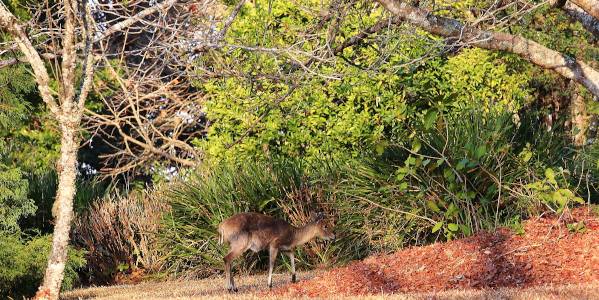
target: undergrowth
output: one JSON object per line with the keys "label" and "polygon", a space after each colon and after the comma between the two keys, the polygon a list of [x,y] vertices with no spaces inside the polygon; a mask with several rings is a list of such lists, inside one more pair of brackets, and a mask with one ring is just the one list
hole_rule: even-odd
{"label": "undergrowth", "polygon": [[[416,133],[406,138],[389,141],[378,157],[340,161],[323,158],[320,163],[307,164],[300,159],[273,158],[269,161],[250,161],[224,164],[200,170],[172,185],[164,195],[172,207],[164,219],[158,241],[162,253],[163,271],[174,276],[205,277],[220,272],[227,249],[217,244],[216,228],[223,219],[240,212],[255,211],[280,217],[297,226],[306,222],[313,211],[325,211],[335,222],[335,230],[339,239],[327,246],[313,242],[298,251],[297,259],[299,268],[342,263],[374,253],[395,251],[407,245],[418,245],[470,235],[481,230],[492,230],[500,226],[513,226],[521,220],[545,211],[560,213],[577,203],[596,195],[598,184],[596,171],[590,170],[596,156],[588,154],[592,149],[574,149],[569,147],[565,129],[559,127],[550,132],[544,129],[536,115],[527,115],[517,122],[507,113],[494,115],[469,112],[450,116],[440,116],[433,122],[410,124],[406,130]],[[257,268],[264,269],[266,262],[265,256],[248,253],[235,267],[243,272]]]}

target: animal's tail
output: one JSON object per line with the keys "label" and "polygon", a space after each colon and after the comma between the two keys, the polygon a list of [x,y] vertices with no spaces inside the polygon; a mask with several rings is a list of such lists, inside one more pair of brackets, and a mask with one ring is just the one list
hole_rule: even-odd
{"label": "animal's tail", "polygon": [[218,230],[219,237],[218,244],[221,245],[224,243],[224,235],[220,227]]}

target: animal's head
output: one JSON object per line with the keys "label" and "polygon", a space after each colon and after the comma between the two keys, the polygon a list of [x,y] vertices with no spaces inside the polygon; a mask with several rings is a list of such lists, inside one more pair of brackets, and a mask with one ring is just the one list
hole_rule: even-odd
{"label": "animal's head", "polygon": [[333,231],[332,224],[326,220],[324,215],[321,211],[320,213],[316,214],[313,222],[316,226],[317,230],[317,236],[322,239],[325,240],[333,240],[335,239],[335,235]]}

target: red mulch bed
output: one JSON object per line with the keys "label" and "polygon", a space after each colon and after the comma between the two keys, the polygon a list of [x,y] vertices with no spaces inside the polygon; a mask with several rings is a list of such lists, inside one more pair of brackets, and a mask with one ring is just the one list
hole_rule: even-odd
{"label": "red mulch bed", "polygon": [[309,280],[283,286],[267,294],[276,295],[321,297],[345,295],[359,295],[406,292],[432,292],[452,289],[475,288],[524,287],[573,283],[599,282],[599,219],[585,207],[573,210],[569,222],[584,221],[586,228],[585,233],[570,233],[564,222],[553,216],[529,220],[524,223],[525,234],[517,235],[508,229],[502,229],[494,233],[482,233],[466,238],[445,243],[436,243],[428,246],[407,248],[394,254],[373,256],[361,261],[356,261],[344,267],[333,269]]}

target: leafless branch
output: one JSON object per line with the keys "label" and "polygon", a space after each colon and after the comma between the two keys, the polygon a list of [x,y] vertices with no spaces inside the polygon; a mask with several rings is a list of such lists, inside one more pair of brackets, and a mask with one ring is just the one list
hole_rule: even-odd
{"label": "leafless branch", "polygon": [[0,3],[0,27],[5,29],[12,35],[20,50],[32,67],[41,97],[53,114],[58,115],[59,113],[59,106],[54,96],[54,92],[49,88],[50,78],[42,60],[39,54],[35,49],[23,29],[19,22],[8,10],[4,3]]}
{"label": "leafless branch", "polygon": [[561,8],[573,19],[579,21],[583,26],[587,30],[594,35],[596,39],[599,39],[599,19],[595,18],[589,14],[581,8],[571,2],[566,2]]}
{"label": "leafless branch", "polygon": [[183,78],[175,78],[167,82],[162,79],[151,74],[127,74],[127,78],[122,78],[115,69],[109,66],[110,73],[118,83],[118,87],[110,97],[104,97],[103,102],[105,106],[104,112],[88,111],[86,122],[88,131],[95,133],[92,140],[109,144],[113,150],[101,157],[104,161],[105,167],[101,170],[104,175],[113,176],[118,175],[124,172],[135,173],[140,168],[162,161],[188,167],[193,166],[200,162],[202,157],[190,143],[197,138],[203,138],[202,123],[204,116],[202,111],[203,97],[199,94],[190,90]]}
{"label": "leafless branch", "polygon": [[571,2],[583,10],[588,14],[597,20],[599,20],[599,1],[597,0],[571,0],[567,2]]}
{"label": "leafless branch", "polygon": [[548,48],[531,40],[518,36],[500,32],[487,31],[464,25],[457,20],[435,15],[423,9],[417,8],[392,0],[377,0],[391,13],[409,23],[438,36],[453,38],[459,41],[467,41],[469,45],[487,49],[511,52],[541,67],[555,72],[566,78],[571,79],[586,87],[593,94],[599,97],[599,72],[594,69],[584,62],[580,61]]}

